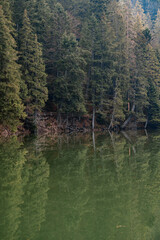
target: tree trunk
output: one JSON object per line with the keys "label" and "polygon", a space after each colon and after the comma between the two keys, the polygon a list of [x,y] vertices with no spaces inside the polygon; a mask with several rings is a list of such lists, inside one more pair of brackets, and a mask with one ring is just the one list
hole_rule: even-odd
{"label": "tree trunk", "polygon": [[148,123],[148,117],[145,124],[145,129],[147,129]]}
{"label": "tree trunk", "polygon": [[92,123],[92,129],[94,132],[95,124],[95,107],[94,105],[93,110]]}
{"label": "tree trunk", "polygon": [[121,127],[123,129],[127,126],[131,119],[131,114],[126,121],[125,121]]}
{"label": "tree trunk", "polygon": [[132,112],[136,111],[135,110],[135,104],[133,104],[132,108]]}
{"label": "tree trunk", "polygon": [[[132,115],[130,115],[126,121],[125,121],[121,127],[123,129],[127,126],[131,119]],[[133,104],[132,108],[131,112],[132,110],[132,114],[135,110],[135,104]]]}

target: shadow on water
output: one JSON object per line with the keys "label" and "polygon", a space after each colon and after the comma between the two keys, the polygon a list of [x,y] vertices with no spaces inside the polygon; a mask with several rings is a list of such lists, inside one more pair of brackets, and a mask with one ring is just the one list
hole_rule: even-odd
{"label": "shadow on water", "polygon": [[119,135],[109,131],[105,135],[99,134],[85,135],[61,136],[52,144],[52,139],[36,139],[26,143],[22,146],[15,138],[9,141],[0,145],[0,226],[0,234],[2,240],[18,240],[22,239],[26,240],[30,239],[45,240],[59,240],[63,239],[68,240],[74,239],[79,240],[83,239],[90,240],[144,240],[159,239],[160,233],[159,229],[160,215],[160,132],[151,133],[139,132],[121,132]]}

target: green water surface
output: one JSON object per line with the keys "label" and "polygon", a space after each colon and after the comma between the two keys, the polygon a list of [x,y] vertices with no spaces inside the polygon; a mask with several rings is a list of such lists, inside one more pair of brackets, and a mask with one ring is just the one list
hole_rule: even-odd
{"label": "green water surface", "polygon": [[124,132],[119,134],[111,133],[90,135],[66,136],[61,136],[56,139],[41,138],[28,139],[22,142],[15,137],[7,140],[0,140],[0,240],[152,240],[160,240],[160,132],[156,132],[148,133],[143,131],[141,132]]}

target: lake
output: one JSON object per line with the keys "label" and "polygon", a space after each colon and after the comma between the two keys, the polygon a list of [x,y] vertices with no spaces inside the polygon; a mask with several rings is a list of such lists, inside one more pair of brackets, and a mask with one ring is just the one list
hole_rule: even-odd
{"label": "lake", "polygon": [[123,132],[119,134],[106,132],[105,134],[66,135],[60,136],[55,139],[47,138],[43,137],[39,138],[28,138],[22,141],[14,137],[8,140],[0,140],[0,239],[3,240],[145,240],[160,240],[160,132],[154,132],[138,131],[136,132]]}

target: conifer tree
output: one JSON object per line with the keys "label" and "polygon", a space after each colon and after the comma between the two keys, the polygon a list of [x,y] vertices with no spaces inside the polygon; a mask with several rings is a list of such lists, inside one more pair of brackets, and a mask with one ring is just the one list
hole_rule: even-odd
{"label": "conifer tree", "polygon": [[[12,20],[12,14],[10,6],[10,1],[8,0],[0,0],[0,5],[2,6],[5,17],[10,21]],[[11,22],[10,23],[11,25]]]}
{"label": "conifer tree", "polygon": [[28,0],[27,2],[26,0],[25,8],[27,9],[28,15],[29,18],[32,25],[34,31],[37,35],[40,42],[40,43],[44,44],[45,39],[46,35],[46,31],[47,31],[51,15],[51,12],[48,4],[46,0],[39,0],[31,1],[33,0]]}
{"label": "conifer tree", "polygon": [[12,4],[11,4],[13,16],[13,20],[16,26],[16,29],[18,33],[20,28],[21,28],[23,19],[23,14],[26,7],[25,4],[26,4],[26,0],[14,0]]}
{"label": "conifer tree", "polygon": [[9,21],[4,15],[3,10],[1,5],[0,8],[0,61],[0,123],[6,125],[11,126],[14,130],[18,124],[20,119],[24,116],[23,111],[23,107],[22,103],[20,99],[19,92],[20,87],[19,87],[21,79],[20,75],[20,71],[19,67],[17,63],[17,53],[15,49],[16,48],[16,44],[14,39],[9,28],[11,25]]}
{"label": "conifer tree", "polygon": [[23,24],[22,28],[20,32],[20,64],[23,66],[21,67],[23,83],[22,88],[22,97],[25,104],[28,110],[32,112],[36,110],[41,110],[44,106],[47,99],[46,77],[45,70],[45,66],[43,62],[41,45],[38,43],[36,34],[34,34],[31,26],[30,21],[27,15],[27,10],[25,10],[24,13]]}
{"label": "conifer tree", "polygon": [[[112,105],[111,110],[110,123],[109,128],[113,128],[120,127],[125,118],[124,112],[126,111],[126,107],[127,105],[128,99],[126,99],[129,89],[130,73],[130,68],[132,64],[129,56],[133,53],[133,45],[131,39],[131,37],[133,34],[131,30],[132,29],[131,18],[132,18],[130,10],[130,5],[128,1],[124,8],[123,3],[119,4],[115,1],[110,3],[109,9],[109,13],[113,9],[114,9],[113,13],[110,13],[110,20],[115,33],[115,47],[114,52],[115,58],[113,70],[112,83]],[[133,54],[132,56],[132,61],[134,61]]]}
{"label": "conifer tree", "polygon": [[147,23],[147,19],[145,13],[144,14],[144,9],[142,7],[141,3],[137,0],[135,5],[135,9],[134,10],[135,16],[140,16],[141,20],[143,26],[146,27]]}
{"label": "conifer tree", "polygon": [[150,124],[157,126],[159,126],[160,122],[159,120],[160,118],[160,87],[159,83],[160,75],[160,64],[156,56],[156,54],[154,50],[150,44],[147,47],[146,55],[145,60],[145,76],[148,81],[148,98],[149,104],[146,115],[147,115],[147,121]]}
{"label": "conifer tree", "polygon": [[83,83],[85,75],[84,71],[85,65],[86,64],[81,52],[81,50],[78,46],[77,42],[74,35],[72,34],[66,34],[66,33],[62,36],[60,48],[61,49],[60,53],[61,57],[58,62],[57,69],[57,78],[54,80],[53,85],[53,100],[56,105],[57,105],[59,114],[62,113],[76,113],[78,114],[85,113],[85,109],[83,93],[82,86],[83,88]]}
{"label": "conifer tree", "polygon": [[[125,63],[126,71],[126,76],[127,81],[125,81],[125,83],[127,87],[126,96],[125,96],[127,104],[125,104],[126,108],[126,112],[130,112],[133,108],[134,109],[135,90],[134,87],[135,89],[136,64],[135,48],[136,44],[135,41],[136,37],[135,24],[135,20],[133,12],[133,9],[131,1],[127,1],[123,0],[120,6],[120,9],[123,15],[123,23],[120,24],[123,25],[124,25],[124,29],[121,31],[124,31],[125,36],[125,40],[124,37],[122,42],[122,40],[120,40],[121,44],[124,42]],[[124,93],[124,88],[123,91]]]}
{"label": "conifer tree", "polygon": [[124,106],[122,94],[120,88],[117,83],[117,85],[114,91],[115,91],[113,101],[113,107],[111,119],[110,126],[109,124],[109,129],[113,129],[118,127],[118,129],[123,122],[124,122],[125,118],[124,110]]}
{"label": "conifer tree", "polygon": [[101,19],[102,16],[107,9],[107,4],[111,1],[109,0],[90,0],[91,5],[91,9],[94,15],[95,15],[97,19]]}
{"label": "conifer tree", "polygon": [[137,15],[137,20],[135,25],[136,33],[137,31],[136,44],[135,50],[136,60],[136,73],[135,80],[136,80],[134,88],[135,90],[135,98],[136,114],[138,119],[143,122],[144,121],[146,121],[146,117],[144,111],[145,109],[148,105],[148,101],[147,92],[148,82],[145,76],[145,64],[146,50],[148,43],[147,39],[146,38],[143,33],[143,26],[140,15]]}
{"label": "conifer tree", "polygon": [[61,4],[57,3],[54,8],[52,14],[52,15],[49,26],[47,29],[47,32],[45,40],[44,48],[44,52],[46,67],[46,71],[48,75],[48,81],[49,97],[52,102],[54,81],[58,76],[58,69],[57,71],[58,63],[59,59],[60,61],[61,55],[61,43],[62,37],[64,33],[69,34],[71,33],[70,27],[70,23],[68,15],[64,10],[64,9]]}
{"label": "conifer tree", "polygon": [[148,12],[146,16],[147,22],[146,21],[147,25],[146,23],[147,27],[148,28],[149,28],[151,32],[153,29],[153,22],[152,22],[150,13]]}
{"label": "conifer tree", "polygon": [[14,26],[13,18],[13,14],[11,6],[11,1],[9,0],[0,0],[0,5],[1,5],[3,9],[4,15],[8,21],[8,26],[10,30],[13,37],[15,38],[16,34]]}

